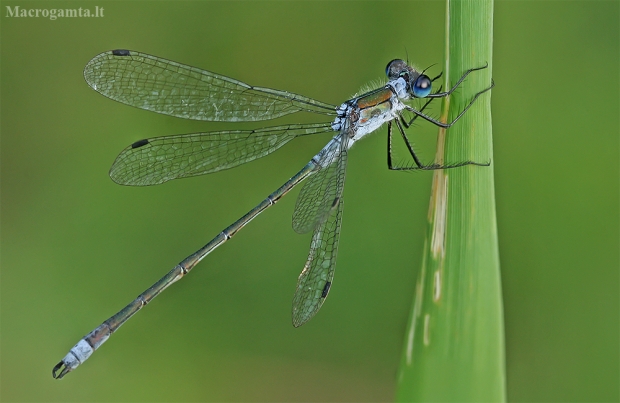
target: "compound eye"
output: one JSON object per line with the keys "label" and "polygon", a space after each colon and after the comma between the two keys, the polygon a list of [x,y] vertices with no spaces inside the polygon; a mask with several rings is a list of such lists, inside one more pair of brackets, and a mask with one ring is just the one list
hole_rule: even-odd
{"label": "compound eye", "polygon": [[425,75],[420,75],[416,80],[413,85],[413,95],[418,98],[424,98],[430,94],[432,86],[432,83],[429,77]]}
{"label": "compound eye", "polygon": [[406,64],[403,60],[399,59],[394,59],[387,64],[386,69],[386,74],[389,79],[395,79],[399,77],[400,77],[401,73],[405,71],[406,71]]}

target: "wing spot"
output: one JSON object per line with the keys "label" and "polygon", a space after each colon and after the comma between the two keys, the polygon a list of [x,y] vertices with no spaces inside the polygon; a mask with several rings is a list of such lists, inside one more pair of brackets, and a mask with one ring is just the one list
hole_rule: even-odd
{"label": "wing spot", "polygon": [[322,292],[321,297],[322,298],[326,298],[328,294],[331,284],[332,283],[328,281],[325,285]]}
{"label": "wing spot", "polygon": [[130,56],[130,52],[129,50],[121,49],[115,49],[117,50],[113,50],[112,53],[115,56]]}
{"label": "wing spot", "polygon": [[146,145],[150,143],[149,142],[148,139],[145,139],[141,140],[134,142],[131,146],[132,149],[138,148]]}

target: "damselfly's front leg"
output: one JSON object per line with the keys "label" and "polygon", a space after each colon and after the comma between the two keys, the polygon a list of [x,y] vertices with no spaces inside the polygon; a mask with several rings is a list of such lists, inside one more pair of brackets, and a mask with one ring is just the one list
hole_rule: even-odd
{"label": "damselfly's front leg", "polygon": [[[444,123],[437,120],[405,104],[405,109],[426,120],[440,127],[445,128],[449,128],[458,121],[473,104],[479,96],[488,91],[494,87],[494,82],[492,81],[491,85],[487,88],[475,94],[473,98],[470,102],[459,114],[454,120],[448,123]],[[408,123],[411,124],[415,118],[415,117]],[[449,94],[448,92],[443,94]]]}

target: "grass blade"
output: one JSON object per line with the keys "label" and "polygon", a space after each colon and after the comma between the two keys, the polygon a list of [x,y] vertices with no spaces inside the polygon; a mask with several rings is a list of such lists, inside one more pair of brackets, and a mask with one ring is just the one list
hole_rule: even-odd
{"label": "grass blade", "polygon": [[[503,316],[494,193],[493,165],[486,167],[471,166],[435,171],[429,213],[429,225],[420,274],[415,286],[415,296],[404,344],[396,401],[506,401]],[[445,88],[450,88],[467,69],[489,64],[487,69],[472,73],[453,95],[444,101],[441,120],[450,121],[463,109],[476,93],[490,85],[492,68],[492,42],[493,0],[447,0],[447,11]],[[490,104],[490,93],[483,94],[457,124],[447,131],[440,129],[436,162],[448,164],[468,160],[480,162],[492,161],[492,138]]]}

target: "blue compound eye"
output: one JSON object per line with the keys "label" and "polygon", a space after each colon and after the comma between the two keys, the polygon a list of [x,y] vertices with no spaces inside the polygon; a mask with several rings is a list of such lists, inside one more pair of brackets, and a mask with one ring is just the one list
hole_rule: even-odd
{"label": "blue compound eye", "polygon": [[418,98],[424,98],[430,94],[432,86],[432,83],[429,77],[425,75],[420,75],[416,80],[413,85],[412,89],[413,91],[413,95]]}

